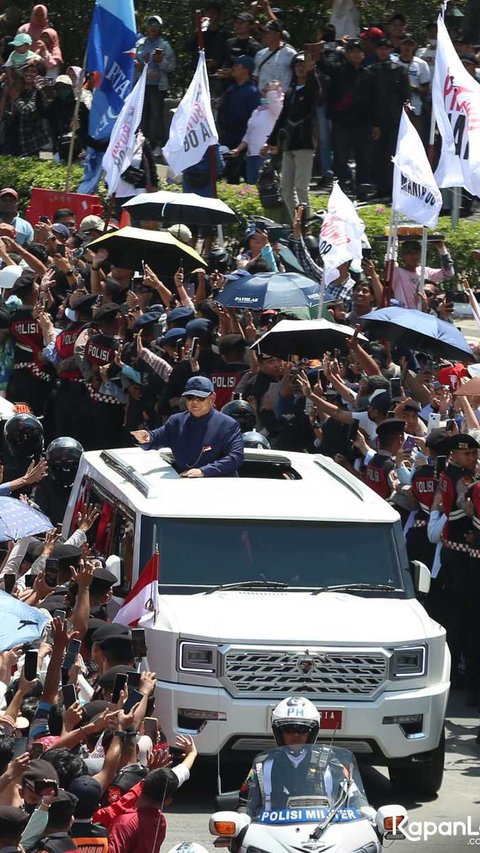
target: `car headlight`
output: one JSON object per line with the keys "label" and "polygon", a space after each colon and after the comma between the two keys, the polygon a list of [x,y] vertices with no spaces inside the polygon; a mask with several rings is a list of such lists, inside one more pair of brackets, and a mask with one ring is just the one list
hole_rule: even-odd
{"label": "car headlight", "polygon": [[390,662],[390,677],[395,679],[402,678],[420,677],[426,675],[427,663],[426,648],[423,646],[413,648],[407,647],[393,650]]}
{"label": "car headlight", "polygon": [[186,641],[179,644],[179,670],[185,672],[196,672],[211,675],[217,674],[217,663],[218,651],[216,645]]}

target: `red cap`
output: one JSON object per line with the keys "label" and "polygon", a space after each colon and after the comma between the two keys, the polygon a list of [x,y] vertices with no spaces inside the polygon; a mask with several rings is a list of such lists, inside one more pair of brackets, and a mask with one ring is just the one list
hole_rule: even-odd
{"label": "red cap", "polygon": [[16,190],[12,188],[8,187],[7,187],[0,190],[0,196],[6,195],[10,195],[14,196],[17,201],[18,199],[18,194]]}
{"label": "red cap", "polygon": [[376,27],[371,27],[360,33],[360,39],[370,39],[374,40],[386,37],[384,33],[380,28]]}
{"label": "red cap", "polygon": [[456,377],[457,382],[464,377],[469,376],[468,372],[464,365],[460,363],[456,363],[456,364],[444,367],[439,370],[437,375],[437,379],[442,385],[447,386],[452,384],[450,380],[451,377]]}

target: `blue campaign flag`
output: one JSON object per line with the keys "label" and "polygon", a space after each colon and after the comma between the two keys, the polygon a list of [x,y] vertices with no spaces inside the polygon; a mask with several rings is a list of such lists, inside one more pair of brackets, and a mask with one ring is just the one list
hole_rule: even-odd
{"label": "blue campaign flag", "polygon": [[95,86],[89,120],[89,135],[99,146],[88,146],[84,167],[84,178],[77,191],[88,194],[95,191],[102,171],[102,161],[107,145],[102,143],[108,141],[117,118],[132,87],[135,47],[137,39],[133,0],[96,0],[92,19],[87,48],[86,72],[94,74]]}
{"label": "blue campaign flag", "polygon": [[49,616],[46,612],[30,606],[20,601],[13,596],[1,590],[0,595],[0,609],[2,616],[0,622],[0,652],[25,643],[30,643],[39,639],[44,628],[49,620]]}

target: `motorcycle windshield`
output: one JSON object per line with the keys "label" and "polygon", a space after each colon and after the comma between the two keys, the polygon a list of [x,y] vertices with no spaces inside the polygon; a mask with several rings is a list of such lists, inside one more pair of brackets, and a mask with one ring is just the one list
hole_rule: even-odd
{"label": "motorcycle windshield", "polygon": [[257,756],[248,780],[248,797],[247,810],[253,821],[264,824],[282,825],[296,823],[319,823],[340,803],[340,807],[334,818],[333,823],[363,819],[364,815],[359,811],[368,804],[355,756],[347,749],[317,745],[302,745],[276,748]]}

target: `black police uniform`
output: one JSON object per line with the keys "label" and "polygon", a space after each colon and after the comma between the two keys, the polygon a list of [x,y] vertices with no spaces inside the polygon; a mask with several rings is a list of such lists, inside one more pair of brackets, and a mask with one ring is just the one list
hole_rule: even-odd
{"label": "black police uniform", "polygon": [[120,370],[114,363],[115,356],[120,346],[120,339],[99,333],[92,336],[86,344],[84,355],[84,364],[88,377],[86,383],[87,394],[86,399],[86,409],[84,410],[83,437],[81,441],[84,447],[89,450],[119,447],[123,445],[124,403],[112,396],[100,392],[102,381],[99,372],[100,367],[109,365],[109,378],[113,379],[120,374]]}
{"label": "black police uniform", "polygon": [[66,435],[80,440],[82,429],[79,414],[85,407],[86,396],[87,392],[79,366],[75,362],[74,353],[75,345],[80,334],[85,327],[85,323],[81,321],[76,321],[69,324],[56,338],[55,347],[57,362],[57,372],[59,379],[59,385],[56,397],[55,410],[55,426],[57,435]]}
{"label": "black police uniform", "polygon": [[10,328],[10,334],[15,344],[13,370],[9,380],[6,392],[6,398],[12,402],[22,402],[28,404],[35,415],[45,415],[54,380],[54,367],[43,359],[42,354],[44,348],[43,334],[36,319],[34,319],[31,308],[24,307],[14,312],[11,319]]}
{"label": "black police uniform", "polygon": [[436,545],[428,540],[427,530],[429,518],[437,485],[435,473],[435,465],[429,463],[418,468],[412,476],[411,485],[412,493],[418,504],[415,520],[406,537],[407,552],[410,560],[418,560],[423,562],[431,569],[435,555]]}
{"label": "black police uniform", "polygon": [[395,460],[390,452],[383,450],[379,450],[366,466],[365,471],[365,482],[379,495],[386,500],[390,498],[392,494],[392,485],[390,477],[395,469]]}

